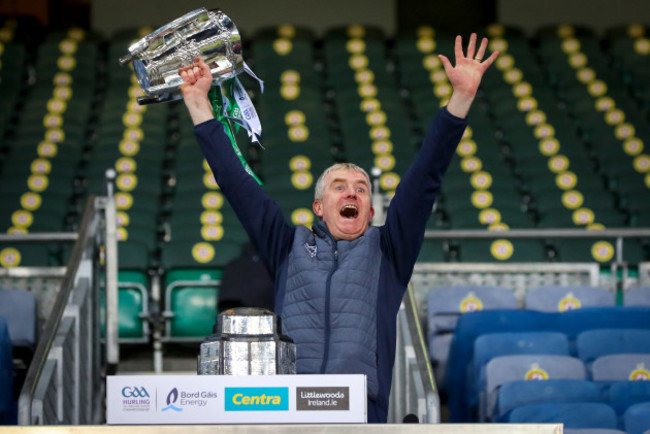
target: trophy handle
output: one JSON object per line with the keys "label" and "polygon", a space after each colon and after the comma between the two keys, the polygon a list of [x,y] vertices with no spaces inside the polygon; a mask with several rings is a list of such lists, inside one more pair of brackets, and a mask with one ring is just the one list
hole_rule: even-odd
{"label": "trophy handle", "polygon": [[177,93],[168,93],[152,96],[140,97],[136,98],[139,105],[147,105],[157,103],[169,102],[179,100],[183,98],[183,95],[179,92]]}
{"label": "trophy handle", "polygon": [[127,55],[120,57],[119,60],[118,60],[121,65],[124,65],[131,62],[135,59],[133,55],[131,54],[127,54]]}

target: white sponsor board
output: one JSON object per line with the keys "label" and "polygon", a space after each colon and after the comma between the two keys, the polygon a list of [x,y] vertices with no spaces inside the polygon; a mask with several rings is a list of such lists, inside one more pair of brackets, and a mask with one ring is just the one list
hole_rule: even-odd
{"label": "white sponsor board", "polygon": [[146,375],[107,376],[107,424],[237,424],[276,423],[280,424],[295,423],[367,423],[366,398],[366,377],[362,375],[296,375],[250,376]]}

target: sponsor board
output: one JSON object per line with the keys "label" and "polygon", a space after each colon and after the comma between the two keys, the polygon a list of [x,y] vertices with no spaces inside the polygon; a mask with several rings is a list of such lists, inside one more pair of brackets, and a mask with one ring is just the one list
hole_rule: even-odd
{"label": "sponsor board", "polygon": [[107,376],[107,423],[114,425],[157,424],[197,424],[338,423],[366,423],[366,379],[364,375],[297,375],[251,376],[145,375]]}

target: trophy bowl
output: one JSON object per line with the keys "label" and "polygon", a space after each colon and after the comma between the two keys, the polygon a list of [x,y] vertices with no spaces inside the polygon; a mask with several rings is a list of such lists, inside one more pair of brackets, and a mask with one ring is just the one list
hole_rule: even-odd
{"label": "trophy bowl", "polygon": [[220,10],[199,8],[180,17],[139,40],[128,48],[129,53],[118,60],[122,65],[132,63],[135,74],[139,84],[148,97],[137,98],[140,105],[181,99],[180,87],[183,81],[178,72],[179,67],[190,65],[199,56],[210,68],[215,83],[234,77],[244,70],[245,64],[243,59],[241,38],[237,28],[231,19]]}

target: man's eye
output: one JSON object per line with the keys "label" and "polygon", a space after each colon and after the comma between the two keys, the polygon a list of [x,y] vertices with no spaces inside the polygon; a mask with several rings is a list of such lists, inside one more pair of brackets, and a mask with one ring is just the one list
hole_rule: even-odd
{"label": "man's eye", "polygon": [[334,188],[337,190],[343,190],[343,187],[339,185]]}
{"label": "man's eye", "polygon": [[365,191],[365,189],[363,188],[359,188],[358,187],[357,192],[362,193],[366,192]]}

